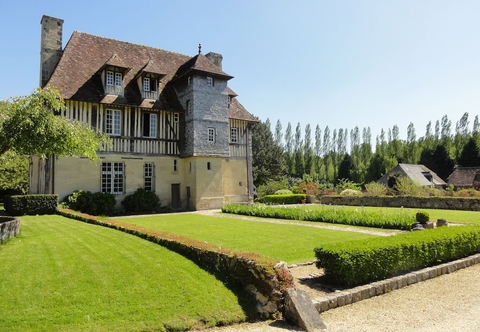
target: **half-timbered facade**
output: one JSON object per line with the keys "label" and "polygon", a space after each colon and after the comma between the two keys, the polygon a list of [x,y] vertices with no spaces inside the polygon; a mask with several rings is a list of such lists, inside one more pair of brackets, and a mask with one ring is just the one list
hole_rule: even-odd
{"label": "half-timbered facade", "polygon": [[104,132],[110,136],[113,144],[98,152],[99,161],[92,162],[85,158],[63,157],[43,160],[32,156],[30,167],[30,193],[58,193],[61,199],[75,190],[101,191],[115,194],[118,201],[138,188],[154,191],[160,198],[162,204],[177,209],[187,210],[217,208],[227,202],[246,202],[253,192],[251,149],[251,125],[257,121],[237,100],[237,96],[227,85],[233,77],[222,71],[222,55],[213,52],[203,55],[200,46],[198,54],[193,57],[155,48],[109,39],[75,31],[63,50],[62,35],[63,20],[43,15],[42,22],[40,86],[58,88],[68,107],[59,116],[87,123],[96,130]]}

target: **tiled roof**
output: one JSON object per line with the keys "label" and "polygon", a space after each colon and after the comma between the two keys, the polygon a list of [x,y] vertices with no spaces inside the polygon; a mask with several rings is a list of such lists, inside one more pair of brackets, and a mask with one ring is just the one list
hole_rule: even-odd
{"label": "tiled roof", "polygon": [[[397,172],[401,173],[404,177],[405,175],[422,186],[431,186],[429,185],[442,186],[446,183],[434,172],[425,166],[420,164],[399,164],[391,170],[380,179],[377,182],[387,185],[388,183],[388,178],[390,174]],[[431,175],[431,181],[425,176]]]}
{"label": "tiled roof", "polygon": [[480,173],[480,167],[457,167],[453,172],[447,179],[448,184],[452,184],[456,187],[473,187],[473,183],[476,175]]}
{"label": "tiled roof", "polygon": [[[194,71],[208,73],[228,80],[232,78],[200,53],[193,57],[156,48],[105,38],[75,31],[65,47],[62,56],[46,86],[52,86],[60,91],[64,99],[100,103],[137,106],[166,110],[183,111],[171,82],[189,72]],[[107,65],[112,65],[125,69],[124,84],[124,97],[105,95],[99,72]],[[160,79],[159,96],[158,101],[144,100],[141,96],[136,79],[142,72],[158,74]],[[251,121],[257,121],[241,104],[236,101],[230,107],[230,114],[235,118]]]}

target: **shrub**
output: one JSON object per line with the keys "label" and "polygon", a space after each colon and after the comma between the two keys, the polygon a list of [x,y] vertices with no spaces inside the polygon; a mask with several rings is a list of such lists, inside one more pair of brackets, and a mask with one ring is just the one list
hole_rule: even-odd
{"label": "shrub", "polygon": [[265,196],[274,194],[277,190],[285,189],[289,188],[287,186],[287,181],[288,180],[285,179],[278,181],[268,181],[266,184],[260,185],[256,188],[257,192],[257,200],[258,200],[262,201]]}
{"label": "shrub", "polygon": [[279,190],[278,190],[273,194],[278,195],[289,195],[294,193],[290,190],[286,189],[281,189]]}
{"label": "shrub", "polygon": [[348,189],[341,191],[340,195],[347,196],[361,196],[362,194],[362,192],[358,190]]}
{"label": "shrub", "polygon": [[299,193],[307,194],[308,195],[312,195],[316,196],[320,194],[320,191],[317,183],[313,182],[301,182],[298,187]]}
{"label": "shrub", "polygon": [[429,216],[428,212],[424,211],[418,211],[415,216],[417,222],[422,224],[426,224],[429,220]]}
{"label": "shrub", "polygon": [[127,195],[121,203],[121,204],[125,209],[127,213],[149,213],[156,212],[160,211],[160,201],[158,196],[154,192],[148,191],[142,188],[138,188],[134,193]]}
{"label": "shrub", "polygon": [[361,185],[350,180],[346,179],[340,179],[336,186],[337,190],[341,192],[342,191],[349,189],[354,190],[361,190]]}
{"label": "shrub", "polygon": [[375,182],[371,182],[367,184],[365,184],[366,192],[369,195],[377,196],[386,195],[387,191],[387,189],[383,184]]}
{"label": "shrub", "polygon": [[318,260],[317,266],[324,269],[326,280],[336,283],[351,286],[379,280],[405,272],[465,257],[480,252],[480,228],[473,226],[463,227],[443,227],[421,232],[411,232],[389,237],[376,238],[364,240],[327,244],[320,248],[315,248],[315,253]]}
{"label": "shrub", "polygon": [[278,204],[300,204],[303,199],[307,199],[305,194],[288,194],[286,195],[269,195],[265,196],[264,201],[265,203]]}
{"label": "shrub", "polygon": [[37,194],[33,195],[21,195],[5,196],[4,203],[4,208],[6,212],[14,216],[25,215],[50,214],[54,214],[56,211],[58,203],[58,195],[52,195]]}
{"label": "shrub", "polygon": [[94,193],[89,191],[78,190],[67,196],[64,200],[65,205],[74,210],[89,214],[98,216],[101,215],[112,215],[116,204],[116,200],[114,195],[109,193],[104,193],[98,192]]}
{"label": "shrub", "polygon": [[396,184],[394,188],[400,195],[419,196],[421,196],[422,192],[422,189],[420,185],[408,177],[404,176],[403,176],[396,178]]}

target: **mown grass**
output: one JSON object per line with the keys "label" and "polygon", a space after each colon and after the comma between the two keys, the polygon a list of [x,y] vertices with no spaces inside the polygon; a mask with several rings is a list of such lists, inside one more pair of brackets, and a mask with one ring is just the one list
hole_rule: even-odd
{"label": "mown grass", "polygon": [[325,243],[339,242],[373,237],[375,235],[354,232],[331,230],[292,224],[288,225],[225,217],[217,216],[208,216],[197,214],[183,213],[165,215],[132,217],[121,219],[121,221],[142,226],[148,228],[176,234],[246,252],[253,252],[287,262],[288,264],[315,260],[313,249]]}
{"label": "mown grass", "polygon": [[184,330],[188,328],[243,321],[247,318],[245,311],[246,307],[239,304],[239,298],[220,281],[188,260],[160,246],[130,235],[103,227],[95,226],[53,215],[49,216],[21,216],[21,235],[0,246],[0,331],[167,331]]}

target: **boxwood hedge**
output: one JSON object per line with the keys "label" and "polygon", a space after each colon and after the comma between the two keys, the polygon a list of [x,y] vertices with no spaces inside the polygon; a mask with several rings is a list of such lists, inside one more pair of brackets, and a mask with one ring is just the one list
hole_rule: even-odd
{"label": "boxwood hedge", "polygon": [[471,226],[467,227],[445,227],[424,231],[404,233],[399,235],[387,237],[328,244],[314,250],[318,260],[317,267],[324,269],[325,276],[328,281],[347,286],[352,286],[379,280],[413,270],[465,257],[480,252],[480,227]]}

